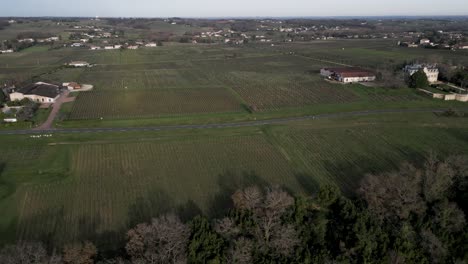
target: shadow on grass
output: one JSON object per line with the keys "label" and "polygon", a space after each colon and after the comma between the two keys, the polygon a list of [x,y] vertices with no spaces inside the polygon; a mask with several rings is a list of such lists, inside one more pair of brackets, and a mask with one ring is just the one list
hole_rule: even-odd
{"label": "shadow on grass", "polygon": [[218,176],[218,184],[220,189],[214,196],[209,204],[207,213],[209,217],[220,217],[224,215],[227,211],[233,207],[231,196],[237,190],[245,188],[251,186],[255,185],[259,187],[264,187],[269,186],[269,183],[264,180],[258,175],[253,171],[245,171],[240,173],[236,173],[231,171],[226,171]]}
{"label": "shadow on grass", "polygon": [[307,195],[311,196],[315,194],[319,191],[320,186],[313,176],[305,173],[299,173],[294,175],[297,181],[301,187]]}

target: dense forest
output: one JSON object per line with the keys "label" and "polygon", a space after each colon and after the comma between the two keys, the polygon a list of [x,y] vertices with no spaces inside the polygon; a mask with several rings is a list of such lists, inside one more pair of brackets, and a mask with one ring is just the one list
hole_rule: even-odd
{"label": "dense forest", "polygon": [[335,186],[323,186],[319,192],[312,197],[294,197],[280,187],[263,187],[253,186],[238,190],[231,197],[233,206],[223,219],[210,219],[204,216],[198,216],[184,223],[176,214],[168,214],[155,218],[149,223],[138,224],[126,233],[127,244],[110,258],[105,256],[89,241],[71,244],[57,250],[39,242],[19,242],[15,245],[5,246],[0,252],[1,263],[9,264],[18,263],[466,263],[468,259],[468,228],[466,224],[466,214],[468,210],[468,156],[453,156],[441,161],[431,154],[422,166],[416,166],[408,163],[402,164],[399,170],[380,174],[369,174],[364,177],[356,196],[352,198],[344,197]]}

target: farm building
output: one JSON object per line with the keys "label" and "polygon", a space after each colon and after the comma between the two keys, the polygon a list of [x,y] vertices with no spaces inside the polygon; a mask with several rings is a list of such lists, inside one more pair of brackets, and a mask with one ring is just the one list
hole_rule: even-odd
{"label": "farm building", "polygon": [[83,61],[70,61],[72,62],[68,63],[68,66],[77,67],[88,67],[91,65],[87,62]]}
{"label": "farm building", "polygon": [[429,83],[434,83],[438,81],[439,70],[438,69],[435,65],[415,64],[411,65],[406,65],[404,69],[403,68],[404,72],[411,76],[418,71],[422,69],[426,75],[428,79]]}
{"label": "farm building", "polygon": [[155,43],[149,43],[144,46],[146,47],[157,47],[157,44]]}
{"label": "farm building", "polygon": [[63,87],[65,87],[69,90],[78,90],[82,88],[82,85],[79,84],[75,82],[71,82],[67,83],[63,83]]}
{"label": "farm building", "polygon": [[41,103],[54,103],[59,96],[61,92],[61,87],[56,85],[42,82],[38,82],[26,86],[21,88],[14,92],[9,95],[11,101],[20,100],[27,98],[33,101]]}
{"label": "farm building", "polygon": [[322,76],[345,83],[363,82],[374,81],[376,77],[375,73],[361,68],[355,67],[344,67],[342,68],[323,68],[320,73]]}

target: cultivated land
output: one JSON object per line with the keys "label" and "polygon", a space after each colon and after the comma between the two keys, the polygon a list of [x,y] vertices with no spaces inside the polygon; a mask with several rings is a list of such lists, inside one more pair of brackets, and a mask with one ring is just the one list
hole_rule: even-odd
{"label": "cultivated land", "polygon": [[[90,239],[105,247],[115,247],[129,227],[168,211],[176,211],[185,219],[200,213],[215,215],[222,213],[230,199],[228,195],[238,188],[253,184],[265,185],[277,184],[294,193],[311,195],[324,183],[336,184],[349,196],[354,195],[360,180],[366,173],[396,169],[403,160],[421,161],[431,150],[443,156],[450,154],[468,154],[468,118],[445,117],[434,113],[412,113],[408,112],[301,121],[239,128],[183,129],[155,132],[115,132],[62,134],[45,132],[41,135],[0,135],[0,244],[16,240],[42,240],[57,245],[74,240]],[[345,85],[325,81],[319,75],[319,68],[346,65],[362,66],[373,69],[394,68],[406,61],[435,59],[467,65],[468,51],[413,49],[397,47],[394,40],[334,40],[305,43],[248,44],[241,46],[164,43],[163,47],[116,51],[94,51],[78,48],[39,46],[0,56],[0,83],[13,78],[30,81],[75,82],[95,85],[93,90],[69,95],[76,96],[76,101],[63,104],[55,122],[56,128],[113,128],[197,124],[216,124],[354,111],[369,111],[381,109],[430,109],[451,108],[466,109],[466,104],[431,99],[408,88],[392,89],[355,84]],[[45,21],[35,25],[17,24],[0,32],[0,40],[30,30],[69,35],[60,24]],[[160,22],[149,23],[149,30],[169,30],[178,36],[184,34],[186,27]],[[81,59],[96,65],[91,68],[70,69],[63,64]],[[45,121],[50,110],[42,109],[36,117],[35,125]],[[141,37],[147,30],[128,30],[127,37]],[[2,130],[26,129],[31,124],[20,124],[16,126],[1,126]]]}
{"label": "cultivated land", "polygon": [[51,137],[33,138],[29,136],[2,136],[0,140],[2,147],[0,161],[2,165],[1,208],[0,228],[5,239],[46,239],[58,244],[68,240],[91,238],[105,244],[123,238],[115,235],[129,226],[163,212],[175,210],[185,217],[201,212],[208,214],[218,214],[230,199],[225,195],[235,188],[251,184],[278,184],[294,192],[311,195],[322,183],[335,183],[351,196],[364,173],[394,169],[404,160],[420,161],[431,150],[443,155],[450,153],[468,154],[467,122],[463,119],[442,117],[431,113],[376,115],[342,119],[316,120],[262,127],[155,132],[67,135],[55,134]]}

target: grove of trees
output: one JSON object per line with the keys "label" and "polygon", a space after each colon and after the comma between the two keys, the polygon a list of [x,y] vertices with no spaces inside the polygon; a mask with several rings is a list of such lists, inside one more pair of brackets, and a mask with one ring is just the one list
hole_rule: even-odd
{"label": "grove of trees", "polygon": [[226,263],[462,263],[468,262],[468,227],[466,223],[466,214],[468,210],[468,156],[451,156],[442,161],[431,154],[420,167],[405,162],[397,171],[376,174],[369,174],[364,177],[354,197],[346,197],[334,185],[324,185],[314,197],[293,196],[280,187],[265,187],[251,186],[235,191],[231,197],[233,206],[223,218],[211,219],[205,216],[198,216],[185,223],[176,214],[167,214],[155,218],[149,223],[137,224],[126,233],[127,242],[123,249],[115,253],[115,258],[104,259],[93,244],[89,242],[66,245],[60,250],[47,249],[40,243],[21,243],[4,247],[0,252],[1,263],[11,264],[22,263]]}

